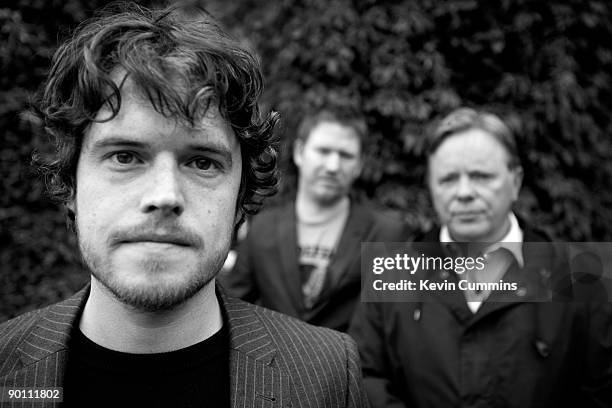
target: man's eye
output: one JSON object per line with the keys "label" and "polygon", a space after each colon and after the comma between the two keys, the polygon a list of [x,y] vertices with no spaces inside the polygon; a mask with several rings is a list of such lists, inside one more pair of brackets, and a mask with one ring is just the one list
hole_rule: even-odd
{"label": "man's eye", "polygon": [[442,176],[439,180],[439,183],[442,184],[446,184],[454,182],[459,178],[455,175],[448,175],[443,177]]}
{"label": "man's eye", "polygon": [[487,180],[493,177],[491,174],[487,173],[483,173],[477,172],[479,173],[475,173],[471,174],[471,178],[475,180]]}
{"label": "man's eye", "polygon": [[136,158],[134,154],[129,152],[118,152],[113,154],[112,158],[118,163],[123,165],[130,164],[136,161]]}
{"label": "man's eye", "polygon": [[196,158],[189,163],[189,165],[199,170],[207,171],[214,167],[215,163],[211,160],[207,158]]}

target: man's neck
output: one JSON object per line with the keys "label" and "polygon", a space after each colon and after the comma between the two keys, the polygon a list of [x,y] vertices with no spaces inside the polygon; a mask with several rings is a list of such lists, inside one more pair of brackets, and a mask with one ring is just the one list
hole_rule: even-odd
{"label": "man's neck", "polygon": [[122,352],[142,354],[168,352],[184,348],[209,338],[223,326],[220,306],[216,296],[214,279],[210,282],[195,295],[180,305],[170,310],[155,312],[140,311],[119,301],[96,279],[92,276],[90,294],[85,306],[79,325],[80,330],[90,339],[103,347]]}
{"label": "man's neck", "polygon": [[322,202],[310,198],[305,194],[298,192],[296,200],[296,213],[299,220],[308,223],[317,223],[326,221],[332,218],[350,206],[350,201],[348,196],[344,196],[337,200],[332,202]]}

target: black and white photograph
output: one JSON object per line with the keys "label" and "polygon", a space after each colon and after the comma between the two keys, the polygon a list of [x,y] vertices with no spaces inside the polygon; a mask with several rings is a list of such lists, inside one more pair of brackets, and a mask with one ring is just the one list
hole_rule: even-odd
{"label": "black and white photograph", "polygon": [[612,3],[600,0],[278,0],[8,0],[0,8],[0,407],[144,407],[515,408],[612,407]]}

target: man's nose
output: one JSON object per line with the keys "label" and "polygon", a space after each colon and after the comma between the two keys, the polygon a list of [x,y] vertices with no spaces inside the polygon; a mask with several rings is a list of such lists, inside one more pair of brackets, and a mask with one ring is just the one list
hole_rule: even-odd
{"label": "man's nose", "polygon": [[141,211],[147,213],[159,211],[163,215],[174,215],[178,216],[182,214],[185,204],[181,184],[179,169],[175,161],[170,158],[158,158],[152,165],[148,172],[148,181],[146,184],[146,189],[142,197],[141,204]]}
{"label": "man's nose", "polygon": [[325,169],[329,172],[334,173],[338,172],[340,168],[341,160],[340,156],[338,153],[332,152],[327,155],[325,159]]}
{"label": "man's nose", "polygon": [[474,187],[470,179],[466,176],[459,177],[458,183],[456,189],[456,196],[459,200],[464,201],[468,201],[474,198]]}

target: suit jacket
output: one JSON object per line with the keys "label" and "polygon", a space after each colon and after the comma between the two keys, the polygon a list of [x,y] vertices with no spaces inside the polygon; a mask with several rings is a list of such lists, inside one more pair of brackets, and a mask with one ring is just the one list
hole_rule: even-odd
{"label": "suit jacket", "polygon": [[[362,389],[360,367],[354,342],[345,334],[322,328],[313,327],[297,320],[226,296],[221,293],[219,297],[224,317],[224,323],[228,325],[230,340],[230,371],[231,407],[367,407],[367,401]],[[79,317],[88,295],[87,287],[67,300],[43,309],[25,314],[0,325],[0,387],[61,387],[62,383],[71,332],[78,325]],[[50,402],[39,406],[58,407]]]}
{"label": "suit jacket", "polygon": [[283,206],[264,211],[254,218],[248,234],[239,247],[235,268],[221,280],[231,295],[298,318],[318,326],[323,326],[342,331],[346,331],[355,306],[358,302],[361,287],[360,254],[362,242],[398,242],[406,239],[404,223],[393,217],[376,212],[364,204],[351,203],[350,212],[333,257],[329,265],[326,277],[327,281],[317,303],[310,310],[304,307],[300,279],[296,225],[295,202],[291,201]]}
{"label": "suit jacket", "polygon": [[[377,302],[360,304],[348,333],[357,341],[364,372],[364,382],[372,407],[449,407],[454,406],[491,407],[597,407],[612,406],[612,316],[610,303],[592,304],[561,302],[533,302],[528,291],[520,291],[521,286],[538,289],[540,281],[564,279],[566,264],[561,253],[556,252],[553,243],[542,242],[544,237],[527,228],[523,228],[525,243],[523,249],[524,269],[514,262],[504,274],[504,282],[522,282],[516,291],[503,294],[494,291],[475,313],[470,312],[462,291],[422,293],[421,302]],[[413,244],[417,254],[446,257],[438,241],[439,231],[432,231],[423,238],[429,245]],[[425,274],[432,282],[457,281],[455,273],[416,271]]]}

